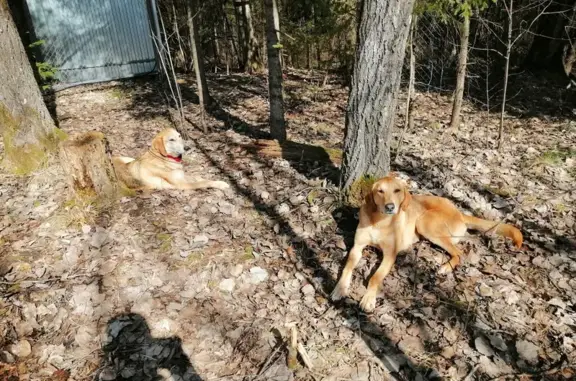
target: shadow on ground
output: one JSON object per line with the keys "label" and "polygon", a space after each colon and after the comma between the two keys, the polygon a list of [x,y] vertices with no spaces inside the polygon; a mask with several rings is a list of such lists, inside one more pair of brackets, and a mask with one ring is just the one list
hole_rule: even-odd
{"label": "shadow on ground", "polygon": [[172,375],[172,379],[186,381],[203,381],[196,372],[192,364],[182,348],[182,342],[179,337],[161,338],[155,338],[151,336],[150,329],[144,317],[138,314],[131,313],[116,316],[108,321],[106,332],[106,340],[102,349],[101,369],[96,378],[102,380],[160,381],[165,378],[158,374],[163,370],[167,371]]}
{"label": "shadow on ground", "polygon": [[[297,254],[296,260],[305,266],[311,283],[317,285],[317,292],[327,298],[328,302],[344,319],[358,321],[354,333],[364,341],[390,375],[399,380],[415,380],[424,377],[431,379],[443,379],[434,369],[443,349],[439,339],[430,327],[439,324],[467,337],[470,345],[474,347],[474,337],[490,337],[498,327],[488,327],[485,318],[476,311],[486,309],[487,300],[463,302],[459,295],[462,291],[458,285],[469,280],[460,268],[454,272],[455,281],[447,281],[446,277],[437,277],[437,266],[424,263],[418,258],[420,249],[418,245],[398,260],[396,270],[409,268],[413,271],[408,280],[410,287],[399,292],[387,290],[395,280],[388,276],[384,282],[385,303],[393,305],[394,313],[413,321],[412,329],[417,329],[426,353],[433,355],[437,360],[410,357],[404,350],[406,344],[398,342],[397,334],[390,331],[372,315],[366,315],[355,302],[348,300],[336,303],[328,300],[336,280],[327,264],[323,250],[318,241],[299,236],[292,228],[288,217],[277,212],[273,205],[262,201],[252,190],[237,181],[234,172],[243,172],[245,176],[250,175],[229,155],[227,162],[216,160],[200,138],[196,145],[209,161],[225,175],[238,193],[251,200],[256,210],[280,226],[279,236],[286,236]],[[501,336],[504,350],[495,350],[493,357],[494,364],[502,369],[509,369],[510,374],[499,379],[513,378],[521,375],[536,380],[560,380],[559,369],[566,364],[564,355],[554,363],[541,362],[536,366],[522,365],[514,348],[515,342],[524,336],[517,332],[507,332]],[[334,215],[349,248],[356,225],[355,209],[336,209]],[[470,373],[476,380],[490,380],[495,379],[476,366]],[[257,156],[251,158],[268,166],[272,165]],[[321,279],[320,284],[311,279]],[[236,144],[228,140],[227,144]]]}

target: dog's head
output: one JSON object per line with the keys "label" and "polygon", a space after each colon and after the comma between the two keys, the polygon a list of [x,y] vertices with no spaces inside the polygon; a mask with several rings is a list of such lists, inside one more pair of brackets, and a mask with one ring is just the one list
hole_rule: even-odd
{"label": "dog's head", "polygon": [[156,135],[152,142],[152,149],[159,153],[162,156],[174,159],[176,161],[180,161],[184,152],[190,148],[184,145],[184,142],[179,132],[172,128],[166,128]]}
{"label": "dog's head", "polygon": [[407,184],[392,173],[387,176],[376,181],[373,185],[371,191],[366,197],[366,202],[373,206],[377,210],[381,213],[389,215],[393,215],[399,212],[400,210],[405,211],[410,203],[412,197],[409,192]]}

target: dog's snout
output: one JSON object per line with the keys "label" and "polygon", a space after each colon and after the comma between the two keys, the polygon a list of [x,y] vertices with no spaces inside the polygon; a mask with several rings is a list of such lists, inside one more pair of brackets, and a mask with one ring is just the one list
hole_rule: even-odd
{"label": "dog's snout", "polygon": [[189,146],[184,146],[184,150],[187,151],[189,151],[191,147]]}
{"label": "dog's snout", "polygon": [[385,210],[389,212],[394,211],[395,207],[395,204],[393,203],[387,203],[389,204],[385,204]]}

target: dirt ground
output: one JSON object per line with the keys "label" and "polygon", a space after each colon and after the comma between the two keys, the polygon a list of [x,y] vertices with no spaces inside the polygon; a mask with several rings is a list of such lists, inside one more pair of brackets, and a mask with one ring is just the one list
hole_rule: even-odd
{"label": "dirt ground", "polygon": [[[443,195],[474,214],[513,223],[522,228],[526,242],[520,252],[498,237],[473,235],[461,245],[466,253],[463,265],[452,274],[441,276],[436,271],[447,256],[439,249],[423,241],[398,259],[396,267],[385,280],[374,313],[366,315],[357,307],[366,279],[380,255],[367,253],[355,274],[351,299],[335,304],[327,299],[352,242],[356,211],[339,203],[336,187],[338,167],[328,162],[264,158],[245,148],[257,138],[266,137],[268,108],[266,77],[235,75],[210,77],[209,84],[220,108],[202,118],[193,86],[183,77],[182,87],[192,149],[185,159],[189,173],[230,182],[231,190],[173,191],[139,194],[110,205],[84,203],[70,194],[58,162],[27,178],[0,172],[0,380],[311,380],[568,380],[576,378],[576,189],[576,123],[544,112],[534,115],[512,112],[506,118],[506,144],[502,151],[495,150],[499,118],[466,103],[459,132],[445,132],[450,110],[449,96],[419,91],[416,98],[415,127],[405,133],[403,146],[393,168],[409,180],[413,192]],[[72,88],[58,93],[56,107],[60,127],[69,134],[92,130],[105,132],[114,154],[136,156],[145,152],[156,132],[170,124],[165,99],[154,80],[142,79],[123,83]],[[289,138],[301,144],[336,149],[341,147],[347,91],[340,85],[306,73],[290,73],[285,84]],[[311,361],[312,369],[300,362],[288,368],[286,346],[293,326]],[[393,144],[395,148],[404,118],[401,106]],[[213,132],[203,136],[198,130],[203,124]]]}

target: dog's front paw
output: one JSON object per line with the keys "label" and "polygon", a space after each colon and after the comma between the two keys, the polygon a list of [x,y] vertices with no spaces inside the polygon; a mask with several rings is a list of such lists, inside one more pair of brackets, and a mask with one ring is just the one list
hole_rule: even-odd
{"label": "dog's front paw", "polygon": [[448,262],[443,265],[442,265],[438,271],[438,274],[443,275],[449,274],[450,273],[454,270],[451,263],[449,262]]}
{"label": "dog's front paw", "polygon": [[360,303],[360,306],[364,312],[371,312],[375,309],[376,303],[376,296],[371,293],[367,292],[363,297]]}
{"label": "dog's front paw", "polygon": [[231,186],[227,183],[222,181],[214,181],[212,185],[213,187],[214,188],[223,190],[231,188],[229,187]]}
{"label": "dog's front paw", "polygon": [[330,297],[332,301],[336,301],[340,300],[348,295],[348,288],[338,283],[332,292]]}

